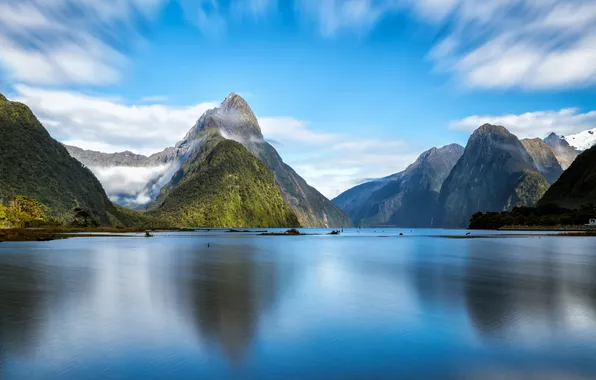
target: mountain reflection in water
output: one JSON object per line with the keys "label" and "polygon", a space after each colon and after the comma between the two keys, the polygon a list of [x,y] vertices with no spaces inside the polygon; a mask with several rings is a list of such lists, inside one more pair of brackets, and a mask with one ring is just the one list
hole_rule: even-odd
{"label": "mountain reflection in water", "polygon": [[116,238],[77,239],[44,243],[4,243],[0,248],[0,377],[4,379],[159,378],[275,378],[286,377],[313,378],[503,378],[595,378],[596,370],[593,354],[596,348],[596,253],[589,238],[528,238],[457,240],[423,237],[384,239],[352,236],[330,237],[271,238],[206,234],[163,234],[152,239]]}

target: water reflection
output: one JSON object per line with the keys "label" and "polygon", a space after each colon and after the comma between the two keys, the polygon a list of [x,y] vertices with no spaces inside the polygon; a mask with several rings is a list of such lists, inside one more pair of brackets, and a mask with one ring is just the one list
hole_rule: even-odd
{"label": "water reflection", "polygon": [[252,244],[241,245],[213,246],[210,250],[202,252],[192,258],[184,269],[184,279],[182,292],[187,298],[189,311],[200,334],[214,347],[219,347],[234,365],[242,363],[257,329],[262,316],[276,301],[280,287],[278,279],[280,270],[277,263],[261,257]]}
{"label": "water reflection", "polygon": [[29,245],[12,244],[0,247],[0,377],[53,379],[150,378],[345,378],[359,373],[364,378],[497,378],[502,374],[515,378],[543,377],[552,374],[561,377],[594,378],[596,369],[592,354],[596,348],[596,255],[590,251],[591,239],[512,239],[462,240],[458,239],[343,237],[318,237],[282,238],[177,236],[136,239],[75,240]]}
{"label": "water reflection", "polygon": [[467,308],[470,318],[478,333],[486,339],[502,339],[510,342],[523,342],[538,345],[560,337],[574,335],[581,332],[596,336],[596,255],[583,251],[575,252],[563,251],[558,247],[553,247],[552,241],[530,247],[520,247],[513,251],[504,244],[496,243],[490,246],[470,243],[467,264],[465,295]]}
{"label": "water reflection", "polygon": [[4,262],[0,262],[0,372],[4,364],[5,360],[12,355],[22,356],[30,354],[30,350],[34,345],[34,341],[40,327],[45,292],[42,285],[44,273],[31,262],[21,262],[15,257],[8,259]]}

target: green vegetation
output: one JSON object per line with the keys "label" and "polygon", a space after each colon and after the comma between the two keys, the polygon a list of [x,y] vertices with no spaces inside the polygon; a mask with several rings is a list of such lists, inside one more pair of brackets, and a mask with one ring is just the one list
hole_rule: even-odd
{"label": "green vegetation", "polygon": [[6,206],[0,203],[0,228],[13,227],[35,227],[47,225],[53,225],[57,223],[45,214],[49,209],[47,206],[35,200],[25,196],[17,196]]}
{"label": "green vegetation", "polygon": [[526,206],[535,205],[540,198],[542,197],[549,187],[548,183],[540,173],[530,170],[526,170],[520,177],[520,179],[514,189],[512,194],[507,202],[506,208],[511,208],[515,206]]}
{"label": "green vegetation", "polygon": [[593,203],[596,204],[596,145],[581,154],[561,176],[558,181],[553,184],[540,201],[540,205],[554,204],[560,207],[572,209],[576,209]]}
{"label": "green vegetation", "polygon": [[84,209],[100,224],[107,225],[111,223],[111,218],[118,218],[118,212],[107,197],[100,183],[91,172],[71,156],[63,146],[52,138],[26,105],[20,103],[7,101],[4,97],[0,97],[0,203],[7,204],[21,194],[47,206],[46,214],[60,224],[69,224],[72,219],[72,210],[76,207]]}
{"label": "green vegetation", "polygon": [[204,137],[203,148],[196,151],[184,164],[172,181],[172,185],[165,187],[148,215],[171,226],[216,227],[290,227],[299,225],[298,220],[293,212],[285,203],[280,192],[275,183],[273,174],[265,164],[253,155],[242,144],[213,135],[208,135]]}
{"label": "green vegetation", "polygon": [[470,221],[469,229],[497,229],[509,226],[530,226],[537,227],[578,226],[585,225],[588,221],[596,216],[596,208],[592,205],[588,205],[576,210],[572,210],[559,207],[555,205],[543,205],[535,208],[527,207],[517,207],[509,212],[493,212],[483,213],[479,212],[473,215]]}

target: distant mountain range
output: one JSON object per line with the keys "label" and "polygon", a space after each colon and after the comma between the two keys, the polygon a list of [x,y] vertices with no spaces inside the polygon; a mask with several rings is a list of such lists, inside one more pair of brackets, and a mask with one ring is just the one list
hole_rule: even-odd
{"label": "distant mountain range", "polygon": [[433,227],[439,206],[438,201],[440,191],[443,183],[464,152],[464,148],[456,144],[452,144],[439,149],[433,148],[421,154],[417,160],[405,170],[392,176],[360,185],[345,192],[332,201],[345,211],[352,219],[355,225],[364,227],[385,226],[408,227]]}
{"label": "distant mountain range", "polygon": [[428,151],[422,154],[414,164],[404,171],[385,178],[361,184],[339,195],[332,201],[349,215],[355,225],[366,227],[375,226],[424,227],[466,227],[472,214],[479,212],[510,210],[517,206],[533,206],[541,199],[551,184],[556,183],[578,156],[578,151],[568,143],[567,139],[560,137],[553,133],[544,139],[525,139],[521,141],[504,127],[487,124],[477,129],[470,138],[465,149],[454,145]]}

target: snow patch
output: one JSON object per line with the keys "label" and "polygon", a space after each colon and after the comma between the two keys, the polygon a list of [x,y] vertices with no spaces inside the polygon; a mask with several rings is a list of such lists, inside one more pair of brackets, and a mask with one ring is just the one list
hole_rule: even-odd
{"label": "snow patch", "polygon": [[563,137],[568,143],[578,151],[582,151],[586,150],[590,148],[596,144],[596,128],[588,130],[579,133]]}

